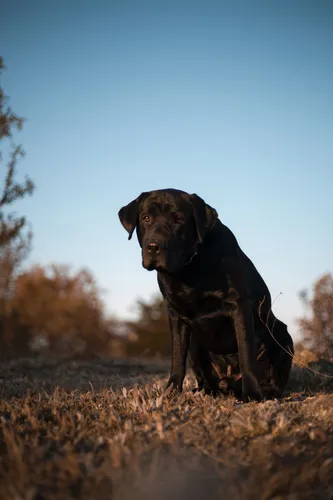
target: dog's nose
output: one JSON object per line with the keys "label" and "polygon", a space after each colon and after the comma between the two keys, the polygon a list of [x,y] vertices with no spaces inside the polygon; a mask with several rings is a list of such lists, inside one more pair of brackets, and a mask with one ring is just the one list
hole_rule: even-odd
{"label": "dog's nose", "polygon": [[158,243],[156,242],[151,242],[147,244],[147,248],[149,253],[152,254],[158,254],[160,250],[160,247]]}

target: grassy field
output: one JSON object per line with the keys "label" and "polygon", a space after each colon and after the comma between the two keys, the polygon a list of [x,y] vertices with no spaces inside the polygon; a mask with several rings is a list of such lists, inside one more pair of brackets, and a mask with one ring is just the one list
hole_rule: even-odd
{"label": "grassy field", "polygon": [[261,403],[241,404],[233,398],[213,398],[190,392],[195,383],[190,374],[186,380],[184,393],[178,397],[163,397],[161,388],[166,381],[168,364],[144,364],[115,361],[49,361],[26,359],[0,365],[0,498],[18,500],[69,499],[73,498],[86,499],[190,500],[209,499],[333,499],[333,380],[317,376],[295,366],[284,400]]}

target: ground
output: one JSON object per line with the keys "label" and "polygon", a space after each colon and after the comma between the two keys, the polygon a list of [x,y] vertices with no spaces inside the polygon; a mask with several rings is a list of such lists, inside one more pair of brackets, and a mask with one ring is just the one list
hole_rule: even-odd
{"label": "ground", "polygon": [[186,380],[184,393],[180,396],[163,397],[162,388],[167,376],[168,364],[141,363],[114,361],[54,361],[25,359],[0,364],[0,498],[8,500],[78,499],[143,500],[256,499],[333,499],[333,379],[316,375],[295,365],[284,400],[259,403],[241,404],[231,397],[214,399],[200,393],[192,394],[193,380],[191,374]]}

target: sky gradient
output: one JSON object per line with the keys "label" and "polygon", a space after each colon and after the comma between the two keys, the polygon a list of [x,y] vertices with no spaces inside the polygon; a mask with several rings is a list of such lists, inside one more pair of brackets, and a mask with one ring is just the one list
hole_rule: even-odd
{"label": "sky gradient", "polygon": [[28,263],[59,262],[88,267],[106,290],[105,300],[109,310],[123,317],[133,313],[133,304],[138,297],[149,298],[158,291],[155,274],[141,268],[140,250],[135,237],[129,242],[117,216],[118,209],[146,190],[172,187],[198,194],[217,210],[221,219],[235,234],[242,248],[254,262],[270,288],[273,299],[282,291],[273,309],[288,326],[294,337],[298,334],[294,319],[304,311],[297,294],[325,272],[332,271],[333,239],[333,63],[333,2],[328,0],[214,1],[185,1],[105,0],[37,1],[21,2],[13,0],[1,6],[0,50],[8,70],[3,74],[2,84],[14,110],[27,118],[23,131],[14,138],[23,144],[27,154],[20,166],[21,176],[28,172],[35,181],[37,188],[33,197],[19,203],[16,208],[26,214],[33,226],[35,244]]}

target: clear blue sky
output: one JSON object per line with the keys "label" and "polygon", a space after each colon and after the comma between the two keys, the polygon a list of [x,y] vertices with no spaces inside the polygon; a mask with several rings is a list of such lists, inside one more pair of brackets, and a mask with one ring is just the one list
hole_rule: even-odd
{"label": "clear blue sky", "polygon": [[38,186],[34,196],[16,207],[28,215],[34,230],[34,247],[30,261],[45,264],[54,261],[89,267],[107,292],[105,297],[108,308],[122,316],[131,314],[136,297],[150,298],[157,290],[156,275],[141,268],[140,250],[134,238],[130,243],[116,216],[119,208],[144,191],[156,188],[173,187],[197,193],[218,210],[221,220],[233,230],[246,253],[251,257],[271,289],[273,298],[282,292],[274,307],[275,311],[289,326],[291,333],[298,334],[293,319],[303,311],[297,293],[325,272],[333,270],[333,58],[333,3],[329,0],[195,1],[95,0],[25,1],[10,0],[1,6],[0,48],[8,69],[3,76],[2,83],[15,111],[29,118],[18,138],[28,154],[21,165],[21,173],[29,172]]}

